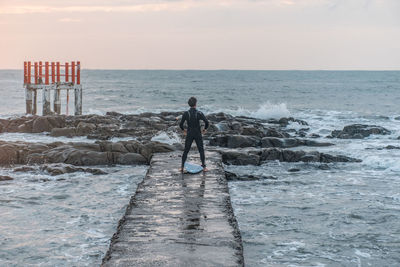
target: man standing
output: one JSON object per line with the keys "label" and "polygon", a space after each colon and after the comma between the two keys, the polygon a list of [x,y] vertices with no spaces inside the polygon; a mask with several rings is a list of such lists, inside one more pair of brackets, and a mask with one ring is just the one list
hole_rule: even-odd
{"label": "man standing", "polygon": [[[191,97],[188,102],[190,109],[183,114],[179,127],[184,131],[184,135],[186,135],[184,151],[182,157],[182,163],[180,171],[183,172],[184,170],[184,165],[187,158],[188,153],[191,147],[193,140],[195,141],[200,154],[201,161],[202,163],[203,171],[208,171],[205,164],[204,146],[203,145],[202,133],[204,134],[209,125],[208,121],[202,112],[196,109],[197,101],[196,97]],[[203,131],[201,130],[200,121],[202,119],[205,123],[205,127]],[[187,130],[184,129],[184,124],[185,120],[187,123]]]}

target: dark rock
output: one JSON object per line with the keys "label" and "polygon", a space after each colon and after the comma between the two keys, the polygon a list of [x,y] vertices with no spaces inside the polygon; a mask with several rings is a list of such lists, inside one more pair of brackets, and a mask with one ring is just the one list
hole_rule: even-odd
{"label": "dark rock", "polygon": [[299,145],[299,143],[298,139],[292,138],[286,138],[268,137],[264,137],[261,141],[261,147],[266,147],[264,148],[271,147],[277,147],[284,148],[295,147]]}
{"label": "dark rock", "polygon": [[313,133],[308,136],[311,138],[320,138],[321,136],[319,134]]}
{"label": "dark rock", "polygon": [[9,176],[6,176],[0,175],[0,181],[5,181],[12,180],[15,179]]}
{"label": "dark rock", "polygon": [[291,136],[287,133],[282,131],[280,131],[274,128],[270,128],[268,129],[267,129],[264,135],[264,136],[269,137],[270,137],[287,138]]}
{"label": "dark rock", "polygon": [[95,175],[98,175],[107,174],[107,173],[99,169],[87,168],[82,168],[76,167],[72,165],[62,163],[59,163],[55,164],[49,164],[41,166],[41,170],[45,171],[51,175],[54,176],[63,174],[67,173],[82,172],[86,172],[91,173]]}
{"label": "dark rock", "polygon": [[353,124],[354,125],[349,125],[344,127],[343,130],[336,130],[332,131],[331,136],[332,137],[344,139],[362,139],[369,136],[373,134],[376,135],[387,135],[391,133],[390,131],[380,126],[373,125]]}
{"label": "dark rock", "polygon": [[67,143],[57,142],[49,144],[35,143],[11,142],[0,142],[0,165],[23,164],[63,163],[81,166],[119,164],[145,164],[149,162],[154,153],[170,152],[176,150],[173,146],[157,142],[148,142],[144,144],[137,141],[128,141],[112,143],[113,142],[100,141],[93,143],[81,143],[83,142]]}
{"label": "dark rock", "polygon": [[301,170],[297,168],[292,168],[287,171],[289,172],[298,172]]}
{"label": "dark rock", "polygon": [[64,127],[65,121],[64,117],[60,116],[38,116],[33,122],[32,128],[32,132],[34,133],[49,132],[54,128],[62,128]]}
{"label": "dark rock", "polygon": [[79,122],[77,126],[76,131],[77,135],[81,136],[85,136],[89,134],[91,134],[95,131],[96,127],[97,126],[93,123],[81,122]]}
{"label": "dark rock", "polygon": [[254,154],[244,153],[236,151],[225,151],[223,152],[222,153],[222,160],[225,164],[236,165],[259,165],[260,163],[260,156]]}
{"label": "dark rock", "polygon": [[229,120],[233,118],[231,115],[223,113],[224,112],[219,112],[221,113],[215,113],[207,115],[207,119],[211,121],[218,122],[225,121]]}
{"label": "dark rock", "polygon": [[248,174],[240,175],[227,171],[225,171],[225,175],[228,181],[250,181],[255,180],[270,179],[275,180],[279,179],[273,176],[269,176],[259,175],[261,176],[255,175],[246,175]]}
{"label": "dark rock", "polygon": [[227,135],[217,135],[219,136],[212,137],[209,142],[209,145],[214,146],[227,147],[228,139]]}
{"label": "dark rock", "polygon": [[322,164],[318,166],[318,169],[325,170],[329,170],[330,168],[328,164]]}
{"label": "dark rock", "polygon": [[283,118],[279,119],[278,123],[282,126],[286,126],[290,123],[288,122],[296,122],[300,124],[301,125],[307,125],[309,124],[305,121],[297,119],[292,118],[294,117],[290,117],[288,118]]}
{"label": "dark rock", "polygon": [[215,146],[227,147],[232,148],[233,148],[256,147],[260,145],[260,138],[252,136],[234,135],[219,135],[210,139],[210,145]]}
{"label": "dark rock", "polygon": [[361,162],[361,160],[348,157],[340,155],[335,156],[315,151],[308,152],[302,151],[296,151],[274,148],[261,149],[263,150],[246,152],[230,151],[222,151],[223,162],[228,164],[239,165],[257,165],[264,161],[275,160],[286,162],[319,162],[323,163],[340,162]]}
{"label": "dark rock", "polygon": [[233,135],[229,136],[228,135],[227,146],[229,148],[238,148],[251,147],[255,147],[260,146],[260,138],[251,136]]}
{"label": "dark rock", "polygon": [[269,147],[290,148],[300,146],[314,146],[318,147],[327,146],[331,146],[335,144],[329,143],[320,143],[312,140],[308,140],[293,138],[285,138],[267,137],[263,137],[261,141],[261,147],[265,147],[265,148]]}
{"label": "dark rock", "polygon": [[318,142],[311,140],[302,140],[302,142],[304,146],[319,147],[331,146],[335,145],[333,143],[325,142]]}
{"label": "dark rock", "polygon": [[246,126],[242,128],[241,133],[242,135],[246,135],[262,137],[264,136],[264,131],[259,129],[252,126]]}
{"label": "dark rock", "polygon": [[76,136],[76,132],[75,128],[53,128],[51,131],[50,135],[54,137],[58,137],[62,136],[71,137]]}
{"label": "dark rock", "polygon": [[32,167],[26,166],[20,166],[22,167],[18,167],[13,170],[15,172],[28,172],[35,171],[36,169]]}
{"label": "dark rock", "polygon": [[127,154],[122,154],[117,158],[117,162],[118,164],[129,165],[142,164],[146,164],[148,161],[145,157],[140,154],[136,153],[125,153]]}
{"label": "dark rock", "polygon": [[10,144],[0,144],[0,164],[4,165],[17,164],[18,162],[18,148]]}
{"label": "dark rock", "polygon": [[384,148],[386,149],[390,149],[388,150],[393,149],[400,149],[400,147],[391,145],[389,145]]}

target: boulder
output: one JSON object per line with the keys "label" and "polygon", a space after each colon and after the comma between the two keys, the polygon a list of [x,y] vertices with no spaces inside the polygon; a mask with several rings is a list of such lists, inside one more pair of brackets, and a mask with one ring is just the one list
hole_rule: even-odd
{"label": "boulder", "polygon": [[121,154],[117,159],[117,164],[130,165],[140,164],[144,164],[148,163],[147,159],[143,156],[141,154],[135,153],[128,153],[124,154]]}
{"label": "boulder", "polygon": [[250,181],[255,180],[270,179],[275,180],[279,179],[273,176],[257,175],[247,175],[249,174],[240,175],[232,172],[226,171],[225,170],[225,175],[228,181]]}
{"label": "boulder", "polygon": [[79,122],[76,128],[76,131],[77,135],[84,136],[91,134],[96,130],[96,125],[94,123],[80,122]]}
{"label": "boulder", "polygon": [[54,137],[58,137],[62,136],[71,137],[76,136],[76,132],[75,128],[69,127],[67,128],[53,128],[51,131],[50,135]]}
{"label": "boulder", "polygon": [[17,147],[10,144],[0,144],[0,165],[4,165],[17,164],[18,162],[18,152]]}
{"label": "boulder", "polygon": [[39,116],[34,120],[32,130],[33,133],[50,132],[53,127],[52,126],[48,120],[49,119],[45,116]]}
{"label": "boulder", "polygon": [[237,148],[252,147],[256,147],[260,145],[260,138],[251,136],[233,135],[229,136],[228,135],[227,143],[227,147],[230,148]]}
{"label": "boulder", "polygon": [[244,128],[243,126],[241,133],[242,135],[246,135],[262,137],[264,136],[264,131],[255,127],[251,126],[245,126]]}
{"label": "boulder", "polygon": [[260,163],[260,156],[259,156],[255,154],[246,153],[235,151],[226,151],[222,152],[222,160],[225,164],[234,165],[259,165]]}
{"label": "boulder", "polygon": [[219,135],[210,139],[210,145],[214,146],[218,146],[232,148],[234,148],[255,147],[260,146],[260,139],[261,138],[252,136],[234,135]]}
{"label": "boulder", "polygon": [[91,173],[95,175],[108,174],[100,169],[84,168],[76,167],[72,165],[62,163],[58,163],[56,164],[49,164],[41,166],[41,170],[45,171],[51,175],[53,176],[68,173],[79,172],[79,171],[83,172],[87,172]]}
{"label": "boulder", "polygon": [[391,133],[391,132],[383,127],[374,125],[352,124],[354,125],[349,125],[344,127],[343,130],[333,130],[330,137],[338,138],[343,139],[362,139],[371,135],[387,135]]}
{"label": "boulder", "polygon": [[36,169],[32,167],[26,166],[20,166],[22,167],[18,167],[13,170],[15,172],[28,172],[35,171]]}
{"label": "boulder", "polygon": [[265,133],[264,136],[269,137],[270,137],[287,138],[291,136],[287,133],[282,131],[280,131],[274,128],[268,128]]}
{"label": "boulder", "polygon": [[4,181],[13,180],[13,178],[9,176],[6,176],[0,175],[0,181]]}
{"label": "boulder", "polygon": [[268,137],[264,137],[261,141],[261,147],[265,148],[269,147],[273,147],[286,148],[299,146],[299,142],[298,139],[292,138],[286,138]]}

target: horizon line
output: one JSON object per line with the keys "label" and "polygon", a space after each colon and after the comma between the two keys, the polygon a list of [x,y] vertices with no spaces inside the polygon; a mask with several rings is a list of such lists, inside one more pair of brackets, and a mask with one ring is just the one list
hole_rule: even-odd
{"label": "horizon line", "polygon": [[[224,68],[206,69],[186,68],[188,69],[182,68],[153,68],[110,68],[111,69],[105,68],[81,68],[81,70],[98,70],[127,71],[131,70],[140,71],[400,71],[400,67],[399,69],[239,69],[241,68],[234,69]],[[23,68],[0,68],[0,71],[9,70],[23,70]]]}

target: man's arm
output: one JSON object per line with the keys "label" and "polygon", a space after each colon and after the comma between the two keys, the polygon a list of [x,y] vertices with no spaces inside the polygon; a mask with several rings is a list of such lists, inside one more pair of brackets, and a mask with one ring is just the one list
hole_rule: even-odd
{"label": "man's arm", "polygon": [[181,121],[179,125],[179,126],[183,131],[184,129],[184,123],[187,118],[186,116],[186,112],[184,112],[182,116]]}
{"label": "man's arm", "polygon": [[209,126],[209,122],[205,116],[201,111],[200,113],[200,119],[204,121],[205,123],[205,128],[206,130]]}

